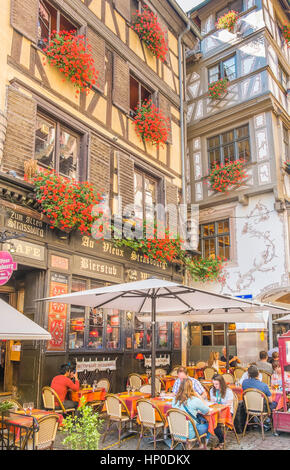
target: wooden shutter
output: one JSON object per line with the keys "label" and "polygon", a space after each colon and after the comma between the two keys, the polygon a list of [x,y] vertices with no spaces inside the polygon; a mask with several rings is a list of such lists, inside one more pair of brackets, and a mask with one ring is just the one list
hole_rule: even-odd
{"label": "wooden shutter", "polygon": [[178,215],[175,220],[174,218],[174,214],[178,213],[178,187],[174,184],[167,181],[165,182],[166,204],[166,205],[173,204],[176,208],[176,212],[172,207],[172,210],[168,210],[167,218],[167,222],[171,221],[171,225],[170,227],[171,231],[176,232],[178,231]]}
{"label": "wooden shutter", "polygon": [[105,85],[105,40],[102,38],[89,27],[88,26],[87,35],[88,42],[92,48],[92,57],[93,55],[95,69],[99,72],[98,75],[97,87],[100,91],[100,92],[104,93]]}
{"label": "wooden shutter", "polygon": [[165,61],[166,64],[169,65],[169,49],[168,32],[168,28],[166,23],[159,17],[158,20],[164,33],[164,36],[165,40],[168,50],[166,54]]}
{"label": "wooden shutter", "polygon": [[114,6],[117,11],[128,21],[132,20],[131,19],[131,0],[114,0]]}
{"label": "wooden shutter", "polygon": [[14,87],[10,86],[8,89],[7,116],[7,126],[6,135],[3,152],[2,167],[3,171],[14,170],[20,176],[24,176],[24,162],[33,158],[34,154],[35,129],[36,119],[36,102],[31,98],[21,93]]}
{"label": "wooden shutter", "polygon": [[89,179],[99,193],[100,192],[109,195],[110,189],[110,174],[111,146],[102,140],[98,137],[92,133],[90,143],[90,150],[89,173]]}
{"label": "wooden shutter", "polygon": [[119,192],[120,197],[121,195],[122,207],[122,211],[126,205],[132,205],[133,209],[134,201],[134,162],[131,157],[123,153],[118,151],[117,153],[118,163],[118,170]]}
{"label": "wooden shutter", "polygon": [[38,0],[11,0],[11,26],[20,33],[35,43],[37,42],[37,36],[38,14]]}
{"label": "wooden shutter", "polygon": [[130,89],[130,83],[129,64],[118,55],[119,54],[114,53],[113,68],[113,97],[112,95],[113,104],[119,108],[125,113],[129,114],[130,97],[129,93]]}
{"label": "wooden shutter", "polygon": [[165,96],[161,94],[159,94],[159,106],[160,110],[164,113],[165,117],[169,120],[168,134],[167,143],[172,143],[172,134],[171,115],[171,107],[170,103],[167,98],[163,97]]}

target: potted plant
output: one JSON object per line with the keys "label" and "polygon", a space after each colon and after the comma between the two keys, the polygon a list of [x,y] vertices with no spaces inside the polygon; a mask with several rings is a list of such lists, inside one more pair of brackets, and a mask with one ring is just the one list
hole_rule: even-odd
{"label": "potted plant", "polygon": [[286,25],[285,24],[282,28],[282,33],[284,38],[286,42],[288,47],[290,46],[290,26]]}
{"label": "potted plant", "polygon": [[215,82],[210,85],[208,91],[209,95],[212,100],[217,100],[222,99],[227,92],[228,84],[229,83],[227,78],[222,78]]}
{"label": "potted plant", "polygon": [[46,55],[46,59],[43,60],[45,65],[47,61],[51,65],[56,67],[63,73],[65,77],[63,81],[68,80],[77,88],[76,92],[78,95],[81,91],[85,91],[88,93],[92,86],[97,84],[98,74],[94,65],[94,60],[91,53],[91,47],[88,43],[84,35],[76,35],[74,31],[65,31],[65,30],[57,32],[53,30],[47,45],[43,50]]}
{"label": "potted plant", "polygon": [[221,29],[227,29],[228,31],[233,33],[237,24],[239,17],[239,16],[238,12],[232,10],[220,17],[216,23],[216,28],[220,30]]}
{"label": "potted plant", "polygon": [[229,188],[233,186],[238,187],[242,185],[248,177],[246,170],[244,166],[244,161],[240,159],[239,160],[233,161],[226,160],[226,162],[222,163],[214,162],[214,163],[209,175],[207,176],[207,180],[211,188],[215,191],[223,193],[228,192]]}
{"label": "potted plant", "polygon": [[224,263],[228,260],[227,259],[219,256],[215,257],[198,257],[190,259],[186,258],[186,268],[192,280],[199,282],[215,282],[224,282],[225,278],[223,274]]}
{"label": "potted plant", "polygon": [[168,137],[169,121],[158,107],[157,108],[151,100],[144,100],[136,110],[136,115],[134,119],[135,126],[135,130],[138,135],[143,142],[149,142],[158,147],[166,143]]}
{"label": "potted plant", "polygon": [[12,403],[8,401],[3,401],[1,402],[0,403],[0,415],[4,416],[8,415],[9,411],[13,409],[14,409],[15,405]]}
{"label": "potted plant", "polygon": [[94,412],[91,406],[85,404],[85,397],[81,397],[80,406],[78,409],[78,414],[74,416],[69,416],[64,419],[61,431],[67,434],[62,443],[66,446],[69,446],[71,450],[99,450],[100,431],[100,427],[103,421],[99,417],[98,413]]}
{"label": "potted plant", "polygon": [[101,194],[96,192],[91,184],[87,182],[78,182],[61,176],[52,170],[48,171],[43,170],[38,172],[35,176],[30,179],[25,174],[25,179],[30,181],[35,187],[36,198],[40,206],[42,211],[48,218],[52,228],[57,228],[64,231],[78,230],[83,234],[90,234],[94,221],[100,217],[101,213],[94,217],[92,214],[92,209],[103,200]]}
{"label": "potted plant", "polygon": [[165,62],[168,49],[166,41],[164,32],[159,22],[157,16],[147,7],[149,6],[144,5],[142,12],[136,11],[133,16],[133,22],[132,29],[137,33],[141,40],[145,43],[150,52],[163,62]]}

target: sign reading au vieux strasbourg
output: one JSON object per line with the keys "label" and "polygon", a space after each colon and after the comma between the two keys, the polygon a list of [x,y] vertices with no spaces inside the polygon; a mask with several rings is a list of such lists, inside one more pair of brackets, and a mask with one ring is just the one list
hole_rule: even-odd
{"label": "sign reading au vieux strasbourg", "polygon": [[17,269],[17,263],[13,261],[13,259],[10,253],[6,251],[0,251],[0,284],[1,286],[7,283],[11,277],[13,272],[13,271]]}

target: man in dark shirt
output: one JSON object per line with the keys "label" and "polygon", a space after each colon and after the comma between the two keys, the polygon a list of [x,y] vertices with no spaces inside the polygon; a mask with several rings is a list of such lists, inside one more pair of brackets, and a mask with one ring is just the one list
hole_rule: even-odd
{"label": "man in dark shirt", "polygon": [[277,402],[272,400],[271,392],[267,384],[266,384],[262,382],[258,379],[259,373],[259,369],[255,366],[250,366],[248,369],[248,374],[249,378],[244,380],[242,383],[242,387],[244,391],[250,388],[253,388],[261,391],[268,397],[269,405],[270,409],[272,410],[276,408],[277,404]]}
{"label": "man in dark shirt", "polygon": [[[236,356],[229,355],[229,367],[237,367],[237,364],[241,362],[240,361],[238,357]],[[226,356],[227,354],[226,347],[223,347],[222,352],[223,355],[221,356],[220,361],[224,362],[225,364],[225,366],[227,361]]]}
{"label": "man in dark shirt", "polygon": [[[66,409],[73,408],[77,409],[79,403],[68,399],[67,398],[67,394],[69,390],[78,391],[80,387],[77,374],[68,364],[61,365],[60,374],[54,377],[51,383],[51,387],[55,390],[63,404]],[[60,408],[59,404],[57,400],[55,400],[56,409]]]}

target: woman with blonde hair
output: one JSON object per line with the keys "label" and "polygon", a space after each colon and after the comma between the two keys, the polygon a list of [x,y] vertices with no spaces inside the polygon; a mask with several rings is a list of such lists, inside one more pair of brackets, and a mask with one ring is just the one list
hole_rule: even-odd
{"label": "woman with blonde hair", "polygon": [[[173,402],[172,407],[183,411],[187,413],[194,419],[198,433],[201,434],[207,433],[207,439],[209,438],[208,429],[208,424],[204,418],[197,413],[200,413],[204,415],[208,413],[210,409],[202,399],[198,397],[197,393],[193,389],[192,381],[189,379],[184,379],[181,383],[178,391]],[[189,423],[189,439],[195,439],[195,432],[193,427],[191,423]],[[206,443],[199,447],[202,449],[206,449]]]}
{"label": "woman with blonde hair", "polygon": [[211,351],[209,360],[208,361],[208,366],[214,368],[219,374],[219,369],[221,365],[222,367],[224,363],[219,360],[219,352],[217,351]]}

